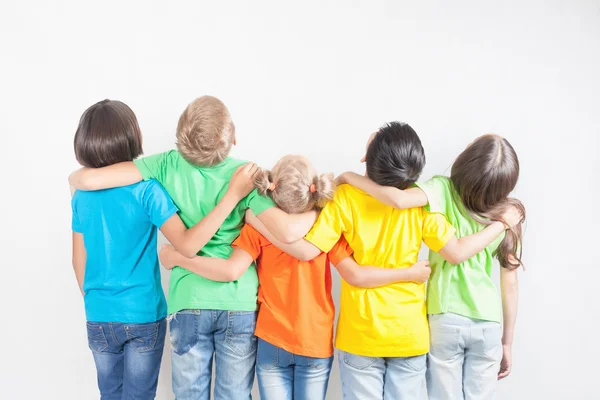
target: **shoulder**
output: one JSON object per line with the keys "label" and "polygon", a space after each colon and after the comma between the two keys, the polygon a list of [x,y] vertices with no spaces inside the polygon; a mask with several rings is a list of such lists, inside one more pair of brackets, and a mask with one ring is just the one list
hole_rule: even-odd
{"label": "shoulder", "polygon": [[339,186],[338,186],[335,193],[334,198],[335,199],[341,199],[339,200],[348,199],[354,197],[359,197],[362,195],[367,195],[364,192],[348,184],[343,184]]}

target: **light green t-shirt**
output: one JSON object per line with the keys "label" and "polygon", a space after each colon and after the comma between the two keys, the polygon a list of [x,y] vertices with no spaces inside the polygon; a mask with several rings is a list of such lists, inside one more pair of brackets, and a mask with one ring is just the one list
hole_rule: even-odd
{"label": "light green t-shirt", "polygon": [[[492,280],[493,254],[504,237],[504,232],[491,244],[481,252],[459,265],[451,265],[441,257],[438,253],[431,251],[429,257],[432,272],[428,282],[427,299],[427,310],[428,314],[454,313],[475,319],[500,322],[502,317],[501,305],[496,287]],[[458,196],[454,196],[455,188],[448,177],[436,176],[428,181],[416,184],[427,194],[429,204],[426,208],[431,212],[441,213],[456,230],[456,237],[464,237],[478,232],[485,227],[471,218],[465,210]]]}
{"label": "light green t-shirt", "polygon": [[[196,224],[212,210],[226,193],[230,179],[237,167],[245,163],[244,161],[228,158],[219,164],[211,167],[198,167],[190,164],[177,151],[173,150],[134,161],[144,179],[156,179],[165,188],[180,211],[179,215],[188,228]],[[257,306],[258,279],[254,262],[237,281],[224,283],[209,280],[179,267],[174,268],[171,273],[168,301],[168,314],[185,309],[206,309],[248,311],[256,310]],[[257,215],[275,205],[271,199],[260,195],[254,190],[238,204],[216,233],[197,255],[227,259],[232,252],[231,244],[239,235],[243,222],[245,211],[249,208]]]}

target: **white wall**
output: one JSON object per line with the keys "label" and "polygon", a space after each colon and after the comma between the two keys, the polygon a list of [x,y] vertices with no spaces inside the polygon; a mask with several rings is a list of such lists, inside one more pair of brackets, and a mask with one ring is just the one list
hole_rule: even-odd
{"label": "white wall", "polygon": [[[238,145],[233,154],[270,166],[284,153],[303,153],[322,171],[362,170],[359,161],[367,135],[384,122],[397,119],[409,122],[421,136],[429,159],[423,178],[446,171],[465,144],[484,132],[496,132],[509,138],[519,153],[523,173],[516,194],[528,205],[529,221],[524,249],[527,271],[521,275],[521,297],[512,375],[499,385],[500,399],[592,399],[600,353],[596,338],[600,306],[597,296],[598,263],[596,245],[599,164],[600,8],[598,1],[453,1],[235,2],[85,2],[2,2],[0,6],[0,77],[2,204],[0,295],[4,311],[0,333],[0,399],[92,399],[97,397],[93,361],[87,346],[82,303],[70,265],[70,211],[67,175],[77,166],[71,149],[78,116],[91,104],[105,98],[123,100],[137,113],[144,133],[146,155],[172,148],[177,118],[188,102],[203,94],[217,95],[229,106],[237,126]],[[166,351],[158,398],[171,399],[169,357]],[[330,399],[341,397],[337,367],[330,382]]]}

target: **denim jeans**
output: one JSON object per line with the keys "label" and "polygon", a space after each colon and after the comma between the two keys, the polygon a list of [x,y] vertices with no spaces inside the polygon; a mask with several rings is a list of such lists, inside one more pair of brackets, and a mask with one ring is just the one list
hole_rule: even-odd
{"label": "denim jeans", "polygon": [[172,352],[173,390],[177,400],[209,400],[211,384],[213,360],[214,355],[216,367],[216,377],[214,391],[214,400],[238,400],[251,399],[251,391],[254,379],[257,342],[254,333],[257,312],[210,310],[183,310],[172,315],[170,321]]}
{"label": "denim jeans", "polygon": [[155,323],[139,324],[120,323],[114,322],[105,323],[87,322],[87,329],[89,346],[93,354],[97,370],[98,384],[102,400],[138,399],[143,400],[154,399],[156,392],[161,361],[166,333],[166,321],[163,319]]}
{"label": "denim jeans", "polygon": [[430,352],[428,357],[427,383],[429,399],[453,399],[486,400],[495,398],[497,377],[502,356],[502,348],[501,339],[502,333],[500,323],[477,320],[451,313],[429,315],[431,343]]}
{"label": "denim jeans", "polygon": [[294,354],[273,345],[259,338],[256,369],[261,400],[321,400],[325,399],[329,378],[334,357],[324,358],[315,358]]}
{"label": "denim jeans", "polygon": [[382,399],[387,400],[419,400],[423,394],[426,365],[426,354],[412,357],[367,357],[339,351],[338,358],[340,369],[343,399],[370,400]]}

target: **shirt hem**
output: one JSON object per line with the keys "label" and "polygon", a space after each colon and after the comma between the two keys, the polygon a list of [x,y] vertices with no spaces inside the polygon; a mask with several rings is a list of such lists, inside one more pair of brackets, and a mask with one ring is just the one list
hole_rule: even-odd
{"label": "shirt hem", "polygon": [[429,347],[416,350],[406,350],[382,348],[380,349],[369,349],[369,351],[366,351],[362,348],[356,348],[336,345],[335,347],[339,350],[356,355],[370,357],[375,357],[379,358],[384,357],[411,357],[423,355],[429,353]]}
{"label": "shirt hem", "polygon": [[140,324],[151,323],[159,321],[166,318],[167,314],[161,315],[163,314],[154,315],[150,317],[146,318],[130,318],[132,317],[127,318],[122,316],[116,315],[90,315],[86,314],[86,320],[89,322],[107,323],[112,322],[125,323]]}
{"label": "shirt hem", "polygon": [[184,310],[188,309],[195,310],[211,310],[234,311],[257,311],[257,303],[210,303],[203,302],[199,303],[191,303],[175,305],[169,307],[168,312],[169,315]]}
{"label": "shirt hem", "polygon": [[452,313],[463,316],[469,318],[474,319],[491,322],[501,323],[501,318],[490,318],[490,317],[480,313],[466,312],[462,310],[450,309],[444,311],[439,310],[435,311],[429,311],[428,309],[428,314],[433,314],[431,315],[439,314]]}

